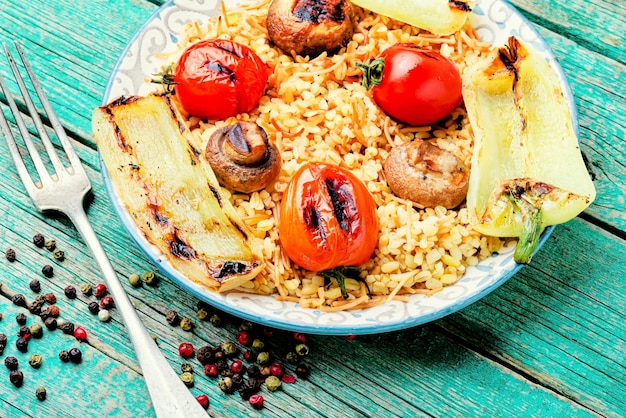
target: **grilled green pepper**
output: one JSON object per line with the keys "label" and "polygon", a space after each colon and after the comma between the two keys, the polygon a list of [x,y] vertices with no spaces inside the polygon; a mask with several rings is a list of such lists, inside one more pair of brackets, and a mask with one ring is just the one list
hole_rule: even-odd
{"label": "grilled green pepper", "polygon": [[566,222],[576,216],[591,204],[595,197],[595,189],[581,154],[569,107],[554,71],[545,59],[535,51],[521,44],[517,38],[510,37],[506,45],[493,51],[488,57],[467,70],[463,78],[463,96],[474,135],[474,147],[467,199],[467,206],[474,229],[486,235],[519,238],[514,257],[517,263],[528,263],[536,248],[540,234],[548,226]]}

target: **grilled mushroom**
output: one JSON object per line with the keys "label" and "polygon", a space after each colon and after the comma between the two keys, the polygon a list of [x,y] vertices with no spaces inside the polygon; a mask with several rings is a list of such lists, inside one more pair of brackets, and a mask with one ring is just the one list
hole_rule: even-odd
{"label": "grilled mushroom", "polygon": [[410,200],[424,207],[442,206],[446,208],[453,208],[458,206],[466,197],[469,179],[469,171],[465,164],[450,152],[446,151],[427,141],[421,140],[415,140],[393,149],[385,161],[383,167],[387,182],[392,191],[399,197]]}
{"label": "grilled mushroom", "polygon": [[287,54],[294,53],[303,56],[316,56],[325,51],[330,54],[336,52],[350,40],[354,31],[352,22],[353,16],[352,6],[350,0],[273,0],[269,7],[267,19],[267,28],[269,37],[272,42]]}
{"label": "grilled mushroom", "polygon": [[238,122],[238,123],[220,128],[213,133],[208,142],[205,155],[220,183],[228,189],[241,192],[248,193],[262,189],[272,182],[279,174],[281,166],[280,153],[274,145],[269,143],[267,134],[263,128],[254,122]]}

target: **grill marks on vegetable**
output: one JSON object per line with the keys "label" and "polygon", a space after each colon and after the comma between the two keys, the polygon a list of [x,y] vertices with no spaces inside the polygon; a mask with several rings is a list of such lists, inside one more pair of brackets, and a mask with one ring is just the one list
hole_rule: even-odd
{"label": "grill marks on vegetable", "polygon": [[449,0],[449,8],[454,9],[465,12],[471,12],[472,9],[471,6],[468,2],[461,0]]}
{"label": "grill marks on vegetable", "polygon": [[[206,68],[223,76],[225,76],[232,82],[237,82],[235,71],[225,66],[218,62],[214,61],[207,61],[205,64]],[[227,48],[221,45],[216,44],[215,47],[227,53],[233,55],[237,59],[241,59],[244,57],[236,51],[232,49]]]}
{"label": "grill marks on vegetable", "polygon": [[327,21],[342,23],[346,18],[342,5],[343,0],[333,0],[329,1],[319,0],[299,0],[294,3],[293,12],[294,16],[301,21],[307,21],[316,24]]}
{"label": "grill marks on vegetable", "polygon": [[[341,229],[347,233],[353,232],[358,224],[358,215],[356,203],[350,190],[345,183],[337,179],[327,178],[324,182],[325,188],[331,202],[333,214]],[[303,217],[307,226],[318,233],[321,240],[326,240],[328,235],[321,220],[322,216],[318,206],[313,199],[308,199],[306,204],[303,208]]]}

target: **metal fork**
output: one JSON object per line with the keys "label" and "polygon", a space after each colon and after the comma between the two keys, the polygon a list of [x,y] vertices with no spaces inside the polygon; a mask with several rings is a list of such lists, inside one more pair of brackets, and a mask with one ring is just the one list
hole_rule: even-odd
{"label": "metal fork", "polygon": [[51,124],[69,160],[70,167],[64,167],[45,129],[16,64],[6,44],[3,44],[4,51],[36,128],[54,169],[54,174],[49,175],[18,108],[3,79],[0,74],[0,85],[37,172],[39,180],[33,181],[25,164],[2,110],[0,108],[0,128],[4,136],[18,172],[35,206],[41,211],[54,210],[64,213],[73,223],[94,255],[118,310],[125,324],[136,353],[157,416],[166,418],[177,417],[206,417],[207,413],[191,393],[171,367],[144,326],[125,291],[89,222],[83,207],[83,199],[91,188],[90,182],[61,124],[50,105],[19,44],[15,41],[15,47]]}

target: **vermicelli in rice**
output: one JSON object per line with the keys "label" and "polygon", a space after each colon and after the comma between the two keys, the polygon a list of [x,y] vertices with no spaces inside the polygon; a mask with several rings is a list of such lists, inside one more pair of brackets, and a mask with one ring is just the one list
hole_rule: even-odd
{"label": "vermicelli in rice", "polygon": [[[368,91],[361,84],[361,71],[355,63],[370,61],[394,43],[408,42],[437,51],[455,63],[461,72],[487,52],[491,46],[480,41],[469,25],[449,37],[437,37],[413,27],[369,12],[354,5],[357,25],[351,42],[339,53],[329,57],[325,53],[312,59],[286,55],[269,43],[265,26],[268,0],[227,11],[203,25],[190,25],[183,34],[178,50],[165,58],[168,63],[175,63],[185,47],[201,39],[220,38],[234,41],[252,48],[272,71],[265,96],[253,112],[213,123],[189,117],[189,124],[202,150],[216,128],[241,120],[254,121],[264,128],[281,153],[283,166],[278,179],[264,190],[250,194],[232,194],[230,199],[250,229],[264,241],[265,271],[239,290],[265,294],[276,294],[278,298],[297,302],[302,306],[332,311],[367,307],[392,299],[403,299],[409,294],[422,293],[430,295],[456,282],[468,267],[477,264],[506,244],[498,238],[483,236],[471,229],[467,209],[421,208],[394,195],[386,183],[382,168],[385,159],[392,148],[417,138],[430,140],[455,155],[469,167],[471,162],[472,138],[468,119],[462,104],[438,125],[413,127],[396,123],[377,107]],[[348,278],[345,285],[350,297],[344,299],[336,282],[325,287],[324,278],[317,273],[304,270],[291,263],[281,249],[277,228],[282,193],[299,167],[309,161],[327,162],[347,168],[363,181],[376,202],[380,226],[378,246],[370,260],[363,267],[362,276],[368,285]]]}

